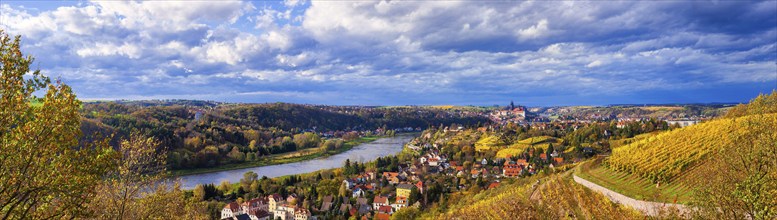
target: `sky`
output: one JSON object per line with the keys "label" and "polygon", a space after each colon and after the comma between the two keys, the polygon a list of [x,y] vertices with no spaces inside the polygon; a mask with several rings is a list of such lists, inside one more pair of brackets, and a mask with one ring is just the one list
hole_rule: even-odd
{"label": "sky", "polygon": [[275,1],[24,1],[4,0],[0,2],[0,28],[12,35],[22,35],[23,52],[36,58],[34,66],[50,77],[58,78],[72,87],[80,99],[191,99],[254,103],[273,102],[348,105],[505,105],[512,100],[517,104],[531,106],[684,103],[746,102],[760,93],[768,93],[777,88],[777,1],[365,1],[319,1],[297,0]]}

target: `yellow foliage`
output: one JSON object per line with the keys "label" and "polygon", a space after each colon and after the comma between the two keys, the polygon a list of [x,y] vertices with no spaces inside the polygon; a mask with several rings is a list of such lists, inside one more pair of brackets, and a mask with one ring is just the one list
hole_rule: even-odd
{"label": "yellow foliage", "polygon": [[727,118],[733,118],[748,115],[760,114],[777,113],[777,90],[774,90],[771,94],[767,95],[762,94],[752,100],[746,105],[741,104],[730,109],[726,115]]}
{"label": "yellow foliage", "polygon": [[556,175],[547,178],[549,182],[538,185],[529,183],[519,184],[505,184],[493,190],[487,190],[469,197],[478,199],[473,201],[469,199],[460,200],[463,206],[451,208],[449,212],[435,217],[435,219],[562,219],[572,217],[576,219],[640,219],[644,218],[639,212],[613,203],[603,195],[589,190],[582,186],[575,183],[569,178],[564,178]]}
{"label": "yellow foliage", "polygon": [[475,147],[476,151],[485,151],[489,150],[498,146],[499,139],[498,137],[494,135],[489,135],[488,134],[481,136],[481,138],[475,143]]}
{"label": "yellow foliage", "polygon": [[499,158],[507,158],[509,157],[518,155],[524,152],[525,150],[526,149],[512,148],[512,147],[510,148],[502,149],[497,152],[496,157]]}
{"label": "yellow foliage", "polygon": [[[731,138],[722,138],[730,134],[735,136],[747,133],[762,133],[775,132],[771,129],[777,126],[777,114],[766,114],[764,115],[754,115],[735,118],[720,119],[659,134],[630,144],[625,146],[613,149],[612,153],[607,162],[610,168],[620,171],[631,173],[656,182],[670,180],[691,166],[704,159],[710,154],[721,150],[727,146],[733,145]],[[741,129],[741,125],[754,122],[752,121],[760,121],[769,125],[755,130]]]}

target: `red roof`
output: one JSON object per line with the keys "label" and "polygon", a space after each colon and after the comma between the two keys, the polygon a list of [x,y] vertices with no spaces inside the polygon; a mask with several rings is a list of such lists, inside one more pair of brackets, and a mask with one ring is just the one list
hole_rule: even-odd
{"label": "red roof", "polygon": [[376,214],[374,219],[381,220],[388,220],[390,219],[390,215],[385,213],[378,213]]}
{"label": "red roof", "polygon": [[239,207],[238,203],[234,202],[232,202],[228,204],[223,208],[225,209],[229,209],[233,212],[234,212],[238,211],[240,207]]}
{"label": "red roof", "polygon": [[397,172],[383,172],[383,176],[386,177],[396,177],[400,174]]}
{"label": "red roof", "polygon": [[488,187],[488,189],[491,189],[499,187],[500,183],[498,182],[495,182],[491,183]]}
{"label": "red roof", "polygon": [[376,195],[373,201],[373,203],[386,204],[388,204],[388,199],[387,197],[383,197],[378,195],[377,197]]}
{"label": "red roof", "polygon": [[390,206],[380,206],[378,209],[379,212],[387,213],[391,213],[392,211],[392,207]]}
{"label": "red roof", "polygon": [[273,200],[277,202],[283,200],[282,196],[281,196],[278,194],[271,194],[273,195],[268,196],[268,200]]}

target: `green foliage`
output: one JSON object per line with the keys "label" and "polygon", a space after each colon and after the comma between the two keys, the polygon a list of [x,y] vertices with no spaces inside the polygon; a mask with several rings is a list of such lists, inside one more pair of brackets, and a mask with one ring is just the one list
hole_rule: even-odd
{"label": "green foliage", "polygon": [[[357,140],[361,135],[353,130],[371,130],[383,128],[427,127],[431,125],[456,123],[463,124],[475,124],[486,120],[482,118],[465,116],[437,109],[405,108],[392,109],[359,107],[316,106],[278,103],[250,105],[246,104],[237,104],[210,105],[188,101],[173,101],[172,104],[139,101],[126,103],[106,102],[86,103],[80,113],[90,122],[88,134],[99,132],[108,134],[116,133],[113,143],[133,132],[139,132],[146,136],[157,138],[170,153],[169,166],[174,169],[210,168],[261,160],[270,155],[321,147],[325,140],[316,133],[308,131],[324,132],[331,131],[334,138],[342,140],[324,145],[326,151],[333,151],[340,149],[345,141]],[[377,135],[392,135],[395,131],[389,130]],[[198,119],[194,119],[197,114],[203,115]],[[182,104],[193,104],[187,107]]]}

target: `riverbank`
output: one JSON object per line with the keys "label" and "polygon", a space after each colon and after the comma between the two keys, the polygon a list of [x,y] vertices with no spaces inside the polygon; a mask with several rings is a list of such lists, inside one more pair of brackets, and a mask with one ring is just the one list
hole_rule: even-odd
{"label": "riverbank", "polygon": [[170,174],[174,177],[223,171],[247,168],[266,166],[299,162],[334,155],[347,151],[360,144],[371,142],[387,136],[365,136],[357,139],[345,142],[342,147],[331,151],[324,151],[319,148],[312,148],[291,152],[266,156],[261,158],[260,160],[235,164],[227,164],[216,167],[206,168],[201,168],[178,170],[173,170]]}
{"label": "riverbank", "polygon": [[256,173],[260,176],[266,176],[270,178],[292,175],[297,175],[322,170],[336,168],[341,168],[346,160],[362,162],[368,162],[374,160],[379,157],[383,157],[399,153],[404,149],[405,144],[417,136],[411,133],[404,133],[391,137],[385,137],[366,143],[359,144],[344,152],[324,157],[290,163],[235,169],[188,175],[179,176],[183,189],[192,189],[199,184],[218,184],[225,181],[233,183],[240,181],[245,173],[250,171]]}

